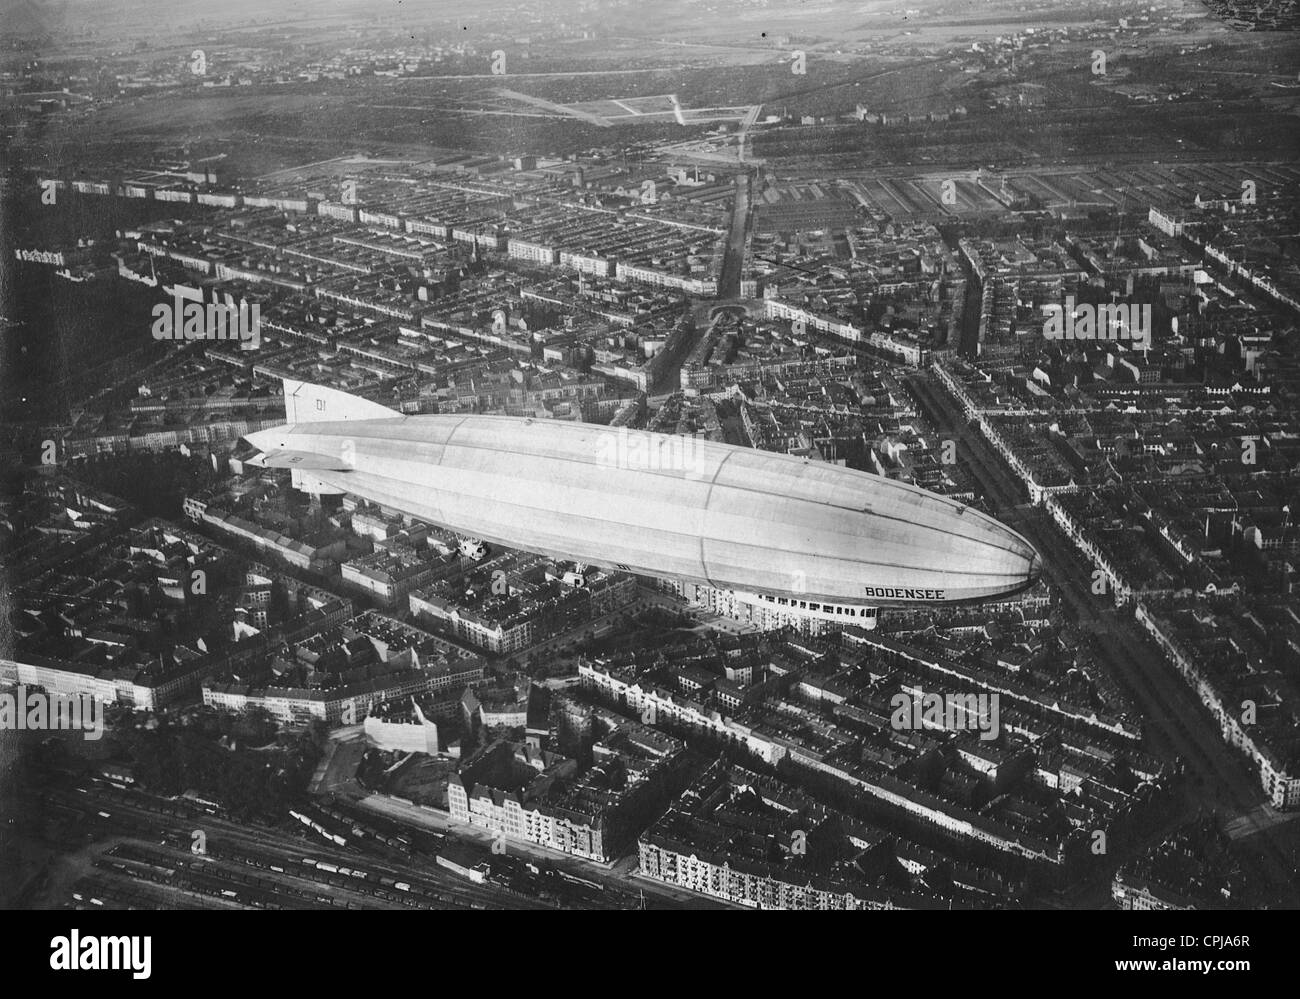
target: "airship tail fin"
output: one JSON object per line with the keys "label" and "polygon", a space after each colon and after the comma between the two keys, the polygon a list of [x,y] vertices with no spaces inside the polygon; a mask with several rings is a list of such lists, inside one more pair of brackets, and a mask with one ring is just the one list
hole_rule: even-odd
{"label": "airship tail fin", "polygon": [[291,424],[314,422],[335,422],[400,418],[402,414],[380,404],[333,388],[290,379],[283,379],[286,420]]}

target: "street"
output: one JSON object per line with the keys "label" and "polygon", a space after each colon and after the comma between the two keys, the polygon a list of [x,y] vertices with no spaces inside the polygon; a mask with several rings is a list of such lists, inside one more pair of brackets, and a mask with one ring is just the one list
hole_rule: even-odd
{"label": "street", "polygon": [[1244,758],[1224,743],[1216,723],[1173,667],[1134,622],[1115,609],[1110,599],[1092,595],[1092,566],[1043,511],[1024,503],[1024,490],[981,434],[964,417],[954,400],[929,376],[919,372],[907,381],[937,430],[957,441],[959,458],[970,468],[999,517],[1026,537],[1044,557],[1046,577],[1079,627],[1092,634],[1110,672],[1141,709],[1153,750],[1163,759],[1179,758],[1202,782],[1196,804],[1207,810],[1229,811],[1236,817],[1229,821],[1248,824],[1260,844],[1259,855],[1272,882],[1288,894],[1291,905],[1300,905],[1300,891],[1288,847],[1275,837],[1278,826],[1267,823],[1260,807],[1265,795]]}

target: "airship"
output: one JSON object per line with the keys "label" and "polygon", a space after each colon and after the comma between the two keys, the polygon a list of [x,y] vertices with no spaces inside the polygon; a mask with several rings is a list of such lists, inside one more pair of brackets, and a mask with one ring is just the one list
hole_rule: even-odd
{"label": "airship", "polygon": [[405,415],[340,390],[288,379],[284,386],[286,424],[246,436],[259,453],[253,463],[293,471],[293,485],[312,494],[351,494],[475,540],[571,561],[701,584],[794,606],[838,613],[840,608],[969,603],[1014,595],[1036,583],[1042,562],[1030,542],[991,516],[915,486],[838,465],[691,437],[548,419],[479,415]]}

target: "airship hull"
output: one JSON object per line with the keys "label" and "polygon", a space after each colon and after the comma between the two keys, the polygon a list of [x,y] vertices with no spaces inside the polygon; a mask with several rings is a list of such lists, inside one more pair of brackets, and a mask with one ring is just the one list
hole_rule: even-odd
{"label": "airship hull", "polygon": [[991,517],[916,487],[831,464],[711,442],[594,425],[496,416],[390,416],[375,418],[299,422],[248,437],[272,466],[295,468],[313,491],[346,492],[474,538],[554,557],[816,604],[885,606],[986,600],[1018,592],[1037,580],[1037,556],[1027,541]]}

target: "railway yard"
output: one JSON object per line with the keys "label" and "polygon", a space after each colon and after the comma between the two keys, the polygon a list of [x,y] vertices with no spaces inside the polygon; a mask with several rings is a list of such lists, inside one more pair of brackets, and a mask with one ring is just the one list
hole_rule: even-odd
{"label": "railway yard", "polygon": [[[380,817],[338,800],[302,806],[294,812],[313,826],[288,815],[280,827],[235,823],[210,804],[155,796],[96,778],[78,778],[40,791],[29,804],[42,815],[41,836],[64,854],[58,863],[29,887],[29,902],[48,908],[85,909],[515,909],[538,910],[572,908],[621,909],[681,907],[672,898],[619,884],[616,878],[502,854]],[[437,862],[451,845],[457,852],[460,874]]]}

